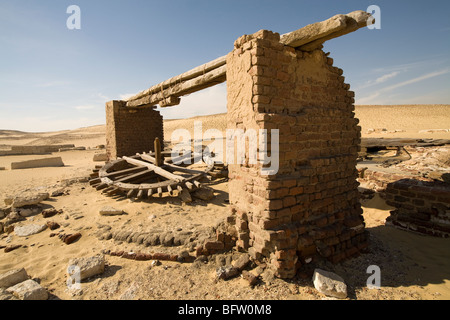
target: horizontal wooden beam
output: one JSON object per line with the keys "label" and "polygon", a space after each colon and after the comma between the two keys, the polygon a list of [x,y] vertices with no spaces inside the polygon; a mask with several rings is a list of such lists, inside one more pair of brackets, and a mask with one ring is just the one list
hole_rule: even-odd
{"label": "horizontal wooden beam", "polygon": [[204,64],[184,73],[153,86],[131,97],[127,101],[127,107],[135,107],[145,105],[152,105],[161,103],[161,107],[175,105],[179,103],[179,97],[226,81],[226,56],[222,56],[210,62]]}
{"label": "horizontal wooden beam", "polygon": [[355,11],[345,15],[342,14],[336,15],[324,21],[311,24],[287,34],[282,35],[280,38],[280,42],[288,46],[294,47],[306,51],[311,51],[319,48],[325,41],[333,39],[357,30],[375,22],[369,13],[362,11]]}
{"label": "horizontal wooden beam", "polygon": [[[126,107],[143,107],[154,106],[158,104],[162,107],[168,107],[180,104],[180,97],[222,83],[226,81],[226,55],[225,55],[188,71],[175,77],[169,79],[151,87],[129,98],[126,102]],[[355,11],[345,15],[340,14],[332,17],[324,21],[311,24],[302,28],[281,36],[279,41],[284,45],[293,47],[305,51],[311,51],[320,48],[325,41],[338,37],[357,30],[375,22],[369,13],[362,11]]]}

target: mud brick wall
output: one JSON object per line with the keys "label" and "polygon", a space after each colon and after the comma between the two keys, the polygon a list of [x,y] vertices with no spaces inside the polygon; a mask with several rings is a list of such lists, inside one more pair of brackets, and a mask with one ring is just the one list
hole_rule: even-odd
{"label": "mud brick wall", "polygon": [[391,211],[391,215],[387,220],[388,223],[392,223],[396,227],[407,230],[435,236],[446,237],[450,237],[450,185],[442,182],[429,182],[410,179],[402,179],[388,185],[385,191],[386,195],[387,204],[396,208]]}
{"label": "mud brick wall", "polygon": [[154,140],[157,136],[163,143],[163,119],[159,112],[154,110],[150,107],[134,108],[125,107],[125,101],[111,101],[106,103],[106,148],[108,159],[112,160],[118,157],[125,156],[131,156],[137,153],[154,151]]}
{"label": "mud brick wall", "polygon": [[[358,182],[365,182],[370,183],[371,186],[375,191],[383,193],[383,196],[388,185],[396,181],[404,179],[411,179],[412,177],[411,175],[394,173],[367,169],[367,167],[357,168],[358,174]],[[432,181],[426,178],[420,177],[414,177],[414,179],[422,181]]]}
{"label": "mud brick wall", "polygon": [[280,278],[292,278],[303,264],[320,257],[336,262],[357,254],[369,245],[359,201],[356,162],[360,139],[360,128],[354,116],[354,94],[344,82],[343,71],[333,66],[333,61],[321,50],[302,52],[281,44],[279,34],[262,30],[252,35],[245,35],[235,41],[235,48],[227,57],[227,129],[279,129],[279,170],[275,175],[266,176],[261,174],[261,164],[229,164],[229,177],[230,203],[238,236],[237,246],[249,252],[254,258],[266,260]]}

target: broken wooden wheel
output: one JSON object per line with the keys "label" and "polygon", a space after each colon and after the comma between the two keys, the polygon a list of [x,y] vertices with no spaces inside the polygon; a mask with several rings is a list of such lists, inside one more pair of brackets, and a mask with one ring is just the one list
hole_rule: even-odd
{"label": "broken wooden wheel", "polygon": [[[194,158],[201,156],[192,152],[186,154],[175,158],[164,159],[164,155],[170,157],[170,152],[160,152],[159,141],[155,140],[155,152],[138,154],[129,157],[125,156],[106,164],[98,170],[98,176],[90,181],[91,186],[109,196],[122,193],[131,198],[145,199],[153,196],[162,197],[165,192],[172,196],[180,195],[182,199],[184,194],[189,193],[194,190],[201,187],[201,181],[206,179],[211,181],[212,177],[208,173],[214,169],[214,165],[212,162],[206,163],[202,157],[202,164],[207,167],[201,170],[197,168],[188,168],[184,163],[194,163]],[[173,163],[182,163],[177,165]]]}

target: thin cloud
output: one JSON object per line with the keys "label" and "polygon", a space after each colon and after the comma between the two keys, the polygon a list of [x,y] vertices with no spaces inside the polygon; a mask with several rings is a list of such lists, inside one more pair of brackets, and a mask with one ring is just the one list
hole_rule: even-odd
{"label": "thin cloud", "polygon": [[383,75],[374,80],[370,80],[364,85],[358,88],[358,90],[364,89],[369,87],[383,83],[397,76],[397,75],[401,73],[398,71],[393,71],[393,72]]}
{"label": "thin cloud", "polygon": [[383,92],[387,91],[391,91],[400,87],[419,82],[425,80],[442,75],[446,74],[450,72],[450,69],[445,69],[441,71],[437,71],[423,75],[419,77],[402,82],[382,89]]}
{"label": "thin cloud", "polygon": [[366,97],[357,100],[355,104],[367,104],[374,103],[373,100],[383,94],[385,94],[399,88],[415,83],[439,76],[450,73],[450,68],[449,70],[448,68],[441,71],[437,71],[425,74],[421,76],[408,80],[389,86],[376,91],[376,92]]}
{"label": "thin cloud", "polygon": [[380,77],[375,80],[375,84],[379,84],[384,82],[397,76],[400,72],[398,71],[394,71],[394,72],[387,74],[384,75]]}

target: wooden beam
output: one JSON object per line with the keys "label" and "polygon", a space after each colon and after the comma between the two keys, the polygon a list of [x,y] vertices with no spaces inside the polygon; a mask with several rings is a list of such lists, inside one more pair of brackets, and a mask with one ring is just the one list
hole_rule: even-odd
{"label": "wooden beam", "polygon": [[340,14],[323,21],[311,24],[299,29],[283,35],[280,38],[280,42],[286,45],[297,48],[301,50],[310,51],[318,48],[326,41],[346,34],[357,30],[368,25],[369,22],[374,23],[373,19],[368,19],[372,16],[368,13],[363,11],[355,11],[345,15]]}
{"label": "wooden beam", "polygon": [[172,99],[172,103],[167,104],[166,99],[170,97],[178,97],[196,92],[221,83],[226,81],[226,64],[189,80],[183,82],[175,83],[165,89],[161,88],[158,90],[150,90],[145,94],[143,93],[139,94],[135,97],[129,99],[126,103],[126,107],[137,107],[145,105],[155,105],[164,100],[162,107],[172,105],[176,101]]}
{"label": "wooden beam", "polygon": [[134,180],[139,179],[153,172],[153,170],[147,169],[146,170],[129,176],[126,176],[114,181],[115,182],[129,182]]}
{"label": "wooden beam", "polygon": [[186,180],[185,178],[178,175],[173,174],[167,171],[162,168],[147,162],[139,160],[124,156],[123,159],[127,161],[128,163],[140,166],[145,166],[149,169],[152,170],[159,175],[166,178],[170,180],[174,180],[180,182]]}
{"label": "wooden beam", "polygon": [[177,76],[171,78],[149,88],[149,89],[142,91],[135,95],[129,98],[127,101],[131,101],[140,99],[146,96],[148,96],[169,88],[174,85],[189,80],[193,79],[202,75],[210,71],[225,65],[226,63],[226,55],[192,69],[184,73]]}

